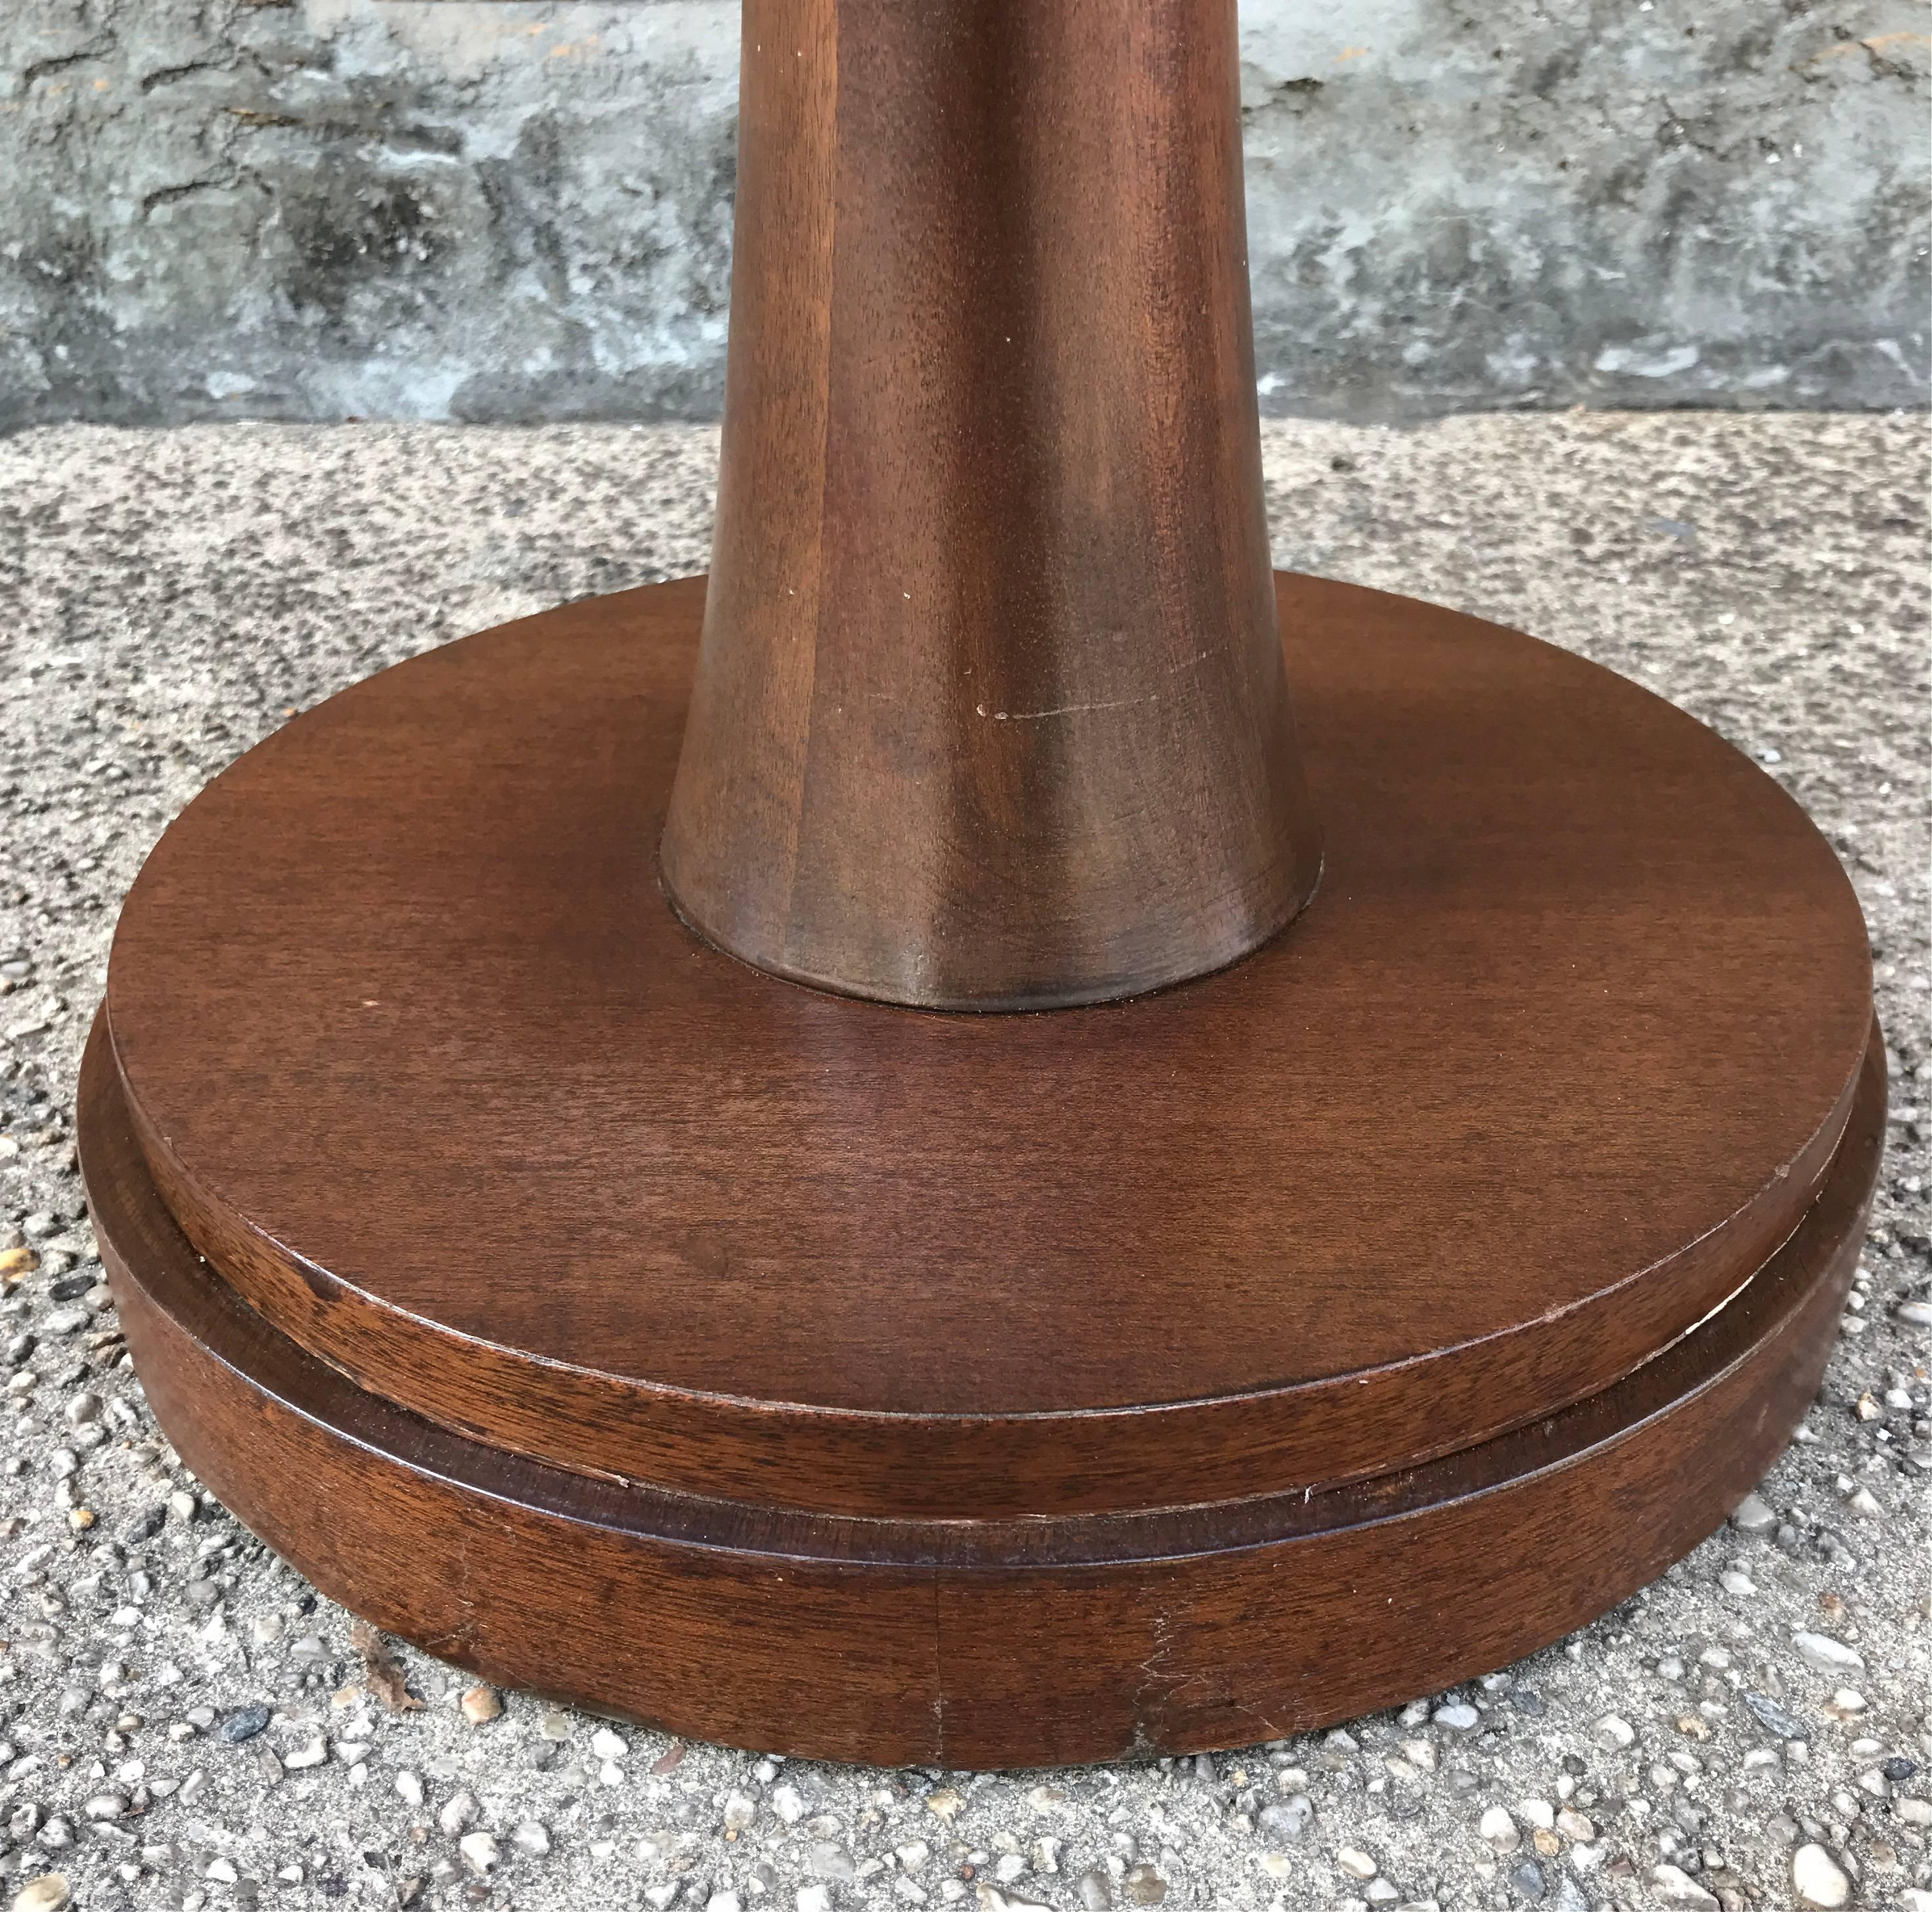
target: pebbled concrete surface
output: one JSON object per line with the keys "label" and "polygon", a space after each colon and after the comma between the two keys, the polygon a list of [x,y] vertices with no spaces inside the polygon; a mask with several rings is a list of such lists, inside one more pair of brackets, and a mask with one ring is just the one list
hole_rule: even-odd
{"label": "pebbled concrete surface", "polygon": [[[76,417],[140,423],[237,417],[495,419],[710,417],[720,392],[735,148],[737,0],[35,0],[0,11],[0,427]],[[1922,403],[1928,388],[1927,28],[1920,0],[1594,0],[1556,8],[1536,0],[1245,1],[1242,49],[1255,310],[1264,403],[1276,412],[1379,418],[1508,405],[1879,406]]]}
{"label": "pebbled concrete surface", "polygon": [[1733,1522],[1652,1587],[1562,1645],[1402,1713],[1214,1759],[984,1777],[762,1761],[493,1696],[409,1649],[394,1668],[182,1472],[124,1363],[74,1173],[70,1097],[118,900],[162,826],[212,773],[290,714],[387,661],[560,599],[702,568],[716,441],[706,429],[200,428],[167,433],[68,427],[0,442],[0,1904],[105,1908],[437,1905],[584,1908],[1168,1907],[1748,1911],[1820,1905],[1932,1912],[1932,1221],[1924,1189],[1932,1084],[1925,664],[1926,427],[1903,418],[1570,415],[1456,420],[1407,432],[1306,424],[1270,427],[1266,452],[1280,559],[1516,622],[1642,678],[1757,755],[1812,811],[1842,853],[1870,920],[1893,1068],[1892,1141],[1853,1307],[1807,1431]]}

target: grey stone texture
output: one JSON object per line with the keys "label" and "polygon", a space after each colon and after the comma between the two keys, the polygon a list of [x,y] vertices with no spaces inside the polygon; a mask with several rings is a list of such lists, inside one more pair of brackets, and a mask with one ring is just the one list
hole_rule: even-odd
{"label": "grey stone texture", "polygon": [[1746,748],[1812,813],[1840,854],[1870,924],[1892,1071],[1889,1143],[1868,1240],[1826,1377],[1803,1433],[1730,1523],[1654,1584],[1564,1642],[1414,1705],[1233,1755],[990,1776],[760,1759],[504,1695],[500,1712],[457,1668],[398,1649],[417,1711],[368,1664],[368,1643],[183,1470],[127,1365],[75,1173],[70,1098],[119,902],[162,828],[214,772],[293,715],[371,670],[476,627],[704,565],[718,439],[710,428],[242,426],[27,431],[0,445],[0,785],[8,817],[0,907],[0,1906],[98,1912],[468,1912],[482,1904],[525,1912],[1798,1912],[1844,1877],[1852,1912],[1932,1912],[1932,875],[1926,791],[1926,426],[1912,418],[1595,413],[1459,418],[1402,430],[1298,420],[1269,425],[1263,446],[1277,560],[1514,622],[1639,679]]}
{"label": "grey stone texture", "polygon": [[[0,22],[0,427],[70,418],[146,423],[236,417],[522,421],[713,416],[721,391],[734,163],[736,0],[17,0]],[[1927,16],[1918,0],[1246,0],[1242,40],[1258,368],[1268,409],[1369,420],[1502,405],[1892,406],[1920,403],[1927,393]]]}

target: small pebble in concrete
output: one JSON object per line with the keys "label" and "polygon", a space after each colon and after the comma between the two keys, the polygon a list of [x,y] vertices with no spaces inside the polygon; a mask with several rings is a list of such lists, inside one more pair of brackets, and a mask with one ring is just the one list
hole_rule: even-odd
{"label": "small pebble in concrete", "polygon": [[840,1881],[851,1881],[856,1875],[856,1863],[850,1853],[841,1844],[831,1839],[816,1841],[808,1848],[807,1861],[812,1872],[820,1877]]}
{"label": "small pebble in concrete", "polygon": [[500,1717],[504,1709],[500,1694],[489,1685],[478,1684],[470,1686],[462,1694],[460,1704],[464,1718],[472,1726],[478,1726]]}
{"label": "small pebble in concrete", "polygon": [[464,1835],[459,1842],[459,1851],[465,1866],[479,1878],[495,1871],[500,1862],[500,1852],[496,1839],[489,1832],[479,1830]]}
{"label": "small pebble in concrete", "polygon": [[1652,1895],[1670,1904],[1691,1909],[1691,1912],[1717,1912],[1720,1903],[1716,1896],[1677,1866],[1665,1863],[1653,1867],[1648,1879]]}
{"label": "small pebble in concrete", "polygon": [[481,1809],[474,1794],[465,1790],[454,1794],[438,1812],[438,1823],[446,1835],[454,1838],[475,1824]]}
{"label": "small pebble in concrete", "polygon": [[272,1709],[264,1703],[239,1708],[224,1719],[218,1730],[218,1737],[228,1743],[238,1746],[265,1731],[272,1717]]}
{"label": "small pebble in concrete", "polygon": [[1297,1792],[1282,1800],[1262,1806],[1256,1818],[1256,1828],[1266,1842],[1276,1846],[1298,1846],[1306,1840],[1314,1814],[1313,1803],[1307,1794]]}
{"label": "small pebble in concrete", "polygon": [[1799,1847],[1792,1857],[1792,1883],[1799,1898],[1809,1905],[1831,1909],[1844,1906],[1850,1894],[1850,1881],[1829,1852],[1822,1845],[1811,1842]]}
{"label": "small pebble in concrete", "polygon": [[1783,1740],[1802,1740],[1808,1737],[1804,1728],[1778,1700],[1764,1694],[1748,1691],[1742,1695],[1747,1707],[1760,1722]]}
{"label": "small pebble in concrete", "polygon": [[1834,1674],[1863,1670],[1866,1662],[1857,1649],[1832,1636],[1806,1629],[1793,1632],[1791,1643],[1802,1658],[1813,1667],[1824,1672]]}

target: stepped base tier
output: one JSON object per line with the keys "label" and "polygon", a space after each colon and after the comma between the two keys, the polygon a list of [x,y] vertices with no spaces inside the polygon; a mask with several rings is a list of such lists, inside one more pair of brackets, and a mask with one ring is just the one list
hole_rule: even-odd
{"label": "stepped base tier", "polygon": [[[1231,969],[1140,999],[1034,1014],[936,1014],[779,981],[708,945],[668,906],[655,864],[694,667],[704,580],[592,599],[457,642],[385,672],[291,722],[214,781],[163,837],[127,901],[82,1079],[81,1151],[98,1234],[137,1368],[168,1437],[214,1494],[332,1598],[479,1674],[688,1735],[835,1759],[982,1768],[1225,1748],[1343,1719],[1497,1667],[1605,1611],[1714,1530],[1775,1457],[1814,1395],[1860,1245],[1882,1137],[1884,1082],[1862,919],[1829,846],[1774,781],[1709,731],[1640,687],[1568,653],[1480,620],[1359,587],[1282,577],[1284,652],[1324,856],[1319,888],[1294,924]],[[1107,724],[1096,708],[1045,713],[1042,724]]]}

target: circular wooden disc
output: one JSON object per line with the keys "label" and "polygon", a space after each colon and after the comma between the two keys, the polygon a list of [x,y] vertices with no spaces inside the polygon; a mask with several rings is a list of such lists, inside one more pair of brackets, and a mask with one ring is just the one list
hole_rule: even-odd
{"label": "circular wooden disc", "polygon": [[376,1393],[512,1452],[671,1489],[843,1513],[992,1518],[1191,1505],[1364,1477],[1468,1446],[1604,1389],[1730,1296],[1798,1223],[1841,1135],[1872,1013],[1862,919],[1829,847],[1777,785],[1707,730],[1638,687],[1560,650],[1467,617],[1356,588],[1285,578],[1286,647],[1328,848],[1322,889],[1299,924],[1234,970],[1142,1000],[1051,1014],[974,1017],[908,1012],[789,986],[720,955],[677,922],[652,873],[703,600],[700,580],[578,604],[460,641],[376,676],[292,723],[218,778],[166,834],[128,898],[113,948],[107,1014],[124,1094],[157,1187],[190,1237],[265,1320]]}

